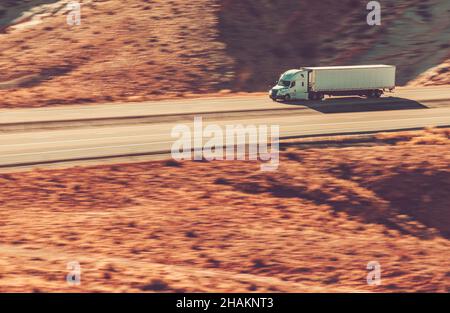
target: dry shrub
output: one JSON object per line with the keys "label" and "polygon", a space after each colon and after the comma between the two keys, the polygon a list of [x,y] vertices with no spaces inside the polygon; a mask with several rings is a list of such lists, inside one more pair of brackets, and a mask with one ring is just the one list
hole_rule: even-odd
{"label": "dry shrub", "polygon": [[400,143],[398,144],[417,145],[445,145],[449,143],[450,130],[448,129],[430,128],[426,128],[425,131],[416,133],[409,141]]}
{"label": "dry shrub", "polygon": [[394,132],[385,132],[374,135],[377,141],[402,145],[414,145],[421,144],[419,145],[428,144],[433,145],[437,144],[440,145],[444,145],[449,143],[450,133],[450,129],[446,128],[427,127],[422,131],[416,131]]}

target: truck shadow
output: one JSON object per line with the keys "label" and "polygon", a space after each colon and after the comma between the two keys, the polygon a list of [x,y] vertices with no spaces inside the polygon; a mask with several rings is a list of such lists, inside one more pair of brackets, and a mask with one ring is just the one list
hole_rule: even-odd
{"label": "truck shadow", "polygon": [[381,111],[396,110],[419,109],[427,109],[428,107],[416,101],[408,99],[396,97],[388,97],[376,99],[368,99],[357,97],[347,97],[343,98],[329,98],[322,101],[296,101],[284,102],[288,105],[301,105],[322,113],[339,113],[360,112]]}

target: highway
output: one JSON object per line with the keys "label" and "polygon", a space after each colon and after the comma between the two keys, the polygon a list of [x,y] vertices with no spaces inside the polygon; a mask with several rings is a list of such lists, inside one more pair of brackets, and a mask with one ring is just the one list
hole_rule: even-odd
{"label": "highway", "polygon": [[[265,95],[178,100],[153,103],[76,106],[52,108],[0,110],[0,167],[4,169],[25,166],[38,166],[59,162],[82,161],[110,158],[122,157],[125,161],[128,157],[142,155],[168,155],[175,138],[170,137],[174,125],[184,124],[192,128],[193,116],[203,116],[204,127],[210,124],[215,124],[225,129],[225,125],[279,125],[281,138],[291,138],[325,135],[368,133],[382,131],[416,129],[428,126],[450,126],[450,87],[434,87],[400,91],[394,97],[372,100],[339,98],[316,102],[291,103],[287,104],[271,102]],[[110,120],[110,124],[96,124],[93,120]],[[58,121],[53,128],[44,127]],[[151,118],[137,122],[135,118]],[[18,129],[7,129],[8,125],[13,125]],[[166,119],[151,119],[163,115]],[[76,119],[79,124],[72,124]]]}
{"label": "highway", "polygon": [[302,101],[288,105],[270,100],[266,94],[247,95],[241,96],[205,97],[198,98],[161,101],[152,101],[140,103],[128,103],[76,105],[69,105],[57,107],[49,107],[25,109],[0,109],[0,130],[3,126],[14,124],[67,122],[79,121],[153,117],[161,117],[200,114],[223,115],[231,112],[246,113],[251,111],[258,112],[269,111],[306,110],[309,105],[313,109],[325,108],[335,104],[341,107],[336,109],[337,113],[346,108],[350,111],[362,110],[371,105],[373,110],[382,109],[420,108],[420,103],[425,105],[437,103],[450,99],[450,86],[436,86],[438,87],[414,88],[397,88],[394,94],[388,93],[386,98],[377,99],[347,98],[336,98],[323,101]]}

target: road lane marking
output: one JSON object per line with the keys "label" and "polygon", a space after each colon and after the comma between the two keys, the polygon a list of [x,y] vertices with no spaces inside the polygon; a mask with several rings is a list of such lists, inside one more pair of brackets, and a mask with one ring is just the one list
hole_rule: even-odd
{"label": "road lane marking", "polygon": [[[17,147],[35,145],[43,145],[71,143],[82,142],[91,142],[105,140],[115,140],[135,138],[156,137],[160,137],[165,135],[169,136],[171,128],[167,130],[168,133],[164,132],[157,134],[127,135],[125,136],[110,136],[95,138],[76,139],[64,140],[49,141],[41,142],[21,143],[15,144],[0,144],[0,147]],[[296,123],[295,121],[290,122],[285,125],[280,124],[281,130],[288,128],[315,126],[321,126],[344,125],[353,124],[382,123],[387,122],[408,121],[413,120],[413,121],[429,119],[441,119],[447,117],[438,116],[433,117],[404,118],[384,120],[366,121],[355,121],[332,123],[311,123],[303,125],[290,125]],[[214,122],[206,122],[205,125],[211,124]],[[244,121],[240,121],[236,124],[242,123]],[[448,122],[450,126],[450,117]]]}
{"label": "road lane marking", "polygon": [[[27,156],[36,155],[43,155],[48,154],[73,152],[82,151],[98,150],[105,149],[111,149],[124,148],[137,147],[149,145],[168,144],[173,143],[173,139],[169,141],[162,141],[141,143],[122,145],[114,145],[94,147],[86,147],[70,149],[56,150],[44,151],[32,152],[16,154],[12,154],[0,155],[0,158],[15,157]],[[399,121],[400,120],[383,120],[379,121],[363,121],[342,123],[322,124],[314,124],[314,126],[323,126],[332,127],[337,125],[348,124],[364,124],[371,123]],[[341,128],[337,129],[334,128],[330,129],[324,129],[327,133],[331,131],[342,132],[363,132],[369,130],[364,130],[350,129],[346,130]],[[426,118],[408,119],[405,120],[425,120],[441,118],[443,117],[424,117]],[[311,134],[313,132],[319,134],[323,134],[319,131],[315,130],[308,130],[306,129],[301,131],[302,132]],[[400,129],[403,127],[396,125],[391,126],[396,129]],[[285,127],[286,128],[298,127],[298,125],[294,125]],[[282,139],[285,135],[282,134],[287,132],[283,130],[280,138]],[[194,149],[198,149],[201,147],[194,147]],[[128,138],[126,137],[116,137],[119,138]],[[224,139],[232,139],[227,137]],[[416,127],[422,127],[421,125]],[[371,129],[370,131],[375,131]],[[295,136],[291,134],[290,136]],[[403,121],[406,119],[402,119]],[[410,127],[415,125],[411,125]],[[450,120],[449,123],[450,126]]]}

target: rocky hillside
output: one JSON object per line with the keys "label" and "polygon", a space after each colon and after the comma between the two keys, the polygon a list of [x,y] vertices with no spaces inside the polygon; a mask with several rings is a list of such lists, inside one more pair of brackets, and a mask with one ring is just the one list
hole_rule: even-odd
{"label": "rocky hillside", "polygon": [[403,85],[431,67],[441,63],[449,53],[450,31],[450,21],[448,17],[450,10],[450,2],[445,0],[410,1],[388,0],[380,1],[382,18],[380,26],[368,26],[366,19],[368,12],[366,8],[368,1],[363,0],[323,1],[306,1],[286,0],[277,2],[254,0],[241,1],[237,0],[224,0],[220,12],[220,21],[221,39],[227,44],[228,52],[236,62],[236,76],[233,86],[247,90],[261,90],[276,79],[278,74],[287,68],[318,65],[338,65],[383,63],[397,65],[398,71],[397,83]]}
{"label": "rocky hillside", "polygon": [[450,84],[450,58],[444,62],[420,75],[414,80],[407,85],[414,86],[419,86],[442,85],[446,85]]}
{"label": "rocky hillside", "polygon": [[382,25],[369,27],[366,22],[366,0],[318,1],[282,0],[278,1],[256,0],[191,1],[133,0],[125,2],[116,0],[82,1],[81,26],[67,26],[67,0],[39,0],[21,1],[7,0],[0,3],[0,107],[35,106],[114,101],[134,101],[185,96],[189,94],[213,93],[225,89],[236,91],[265,91],[284,69],[306,65],[328,65],[382,63],[396,64],[398,68],[398,84],[404,85],[429,69],[441,64],[448,55],[450,38],[448,13],[450,4],[447,0],[382,0]]}

